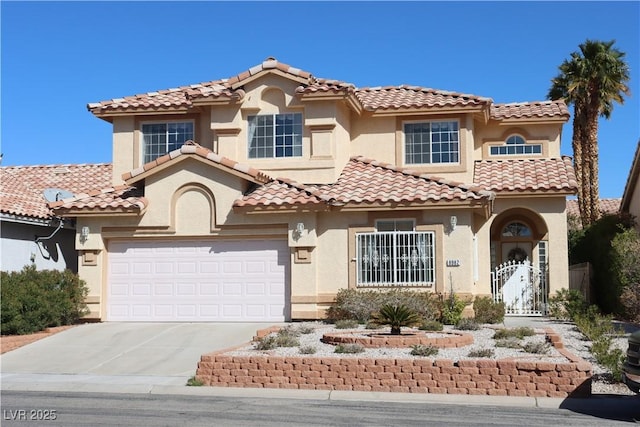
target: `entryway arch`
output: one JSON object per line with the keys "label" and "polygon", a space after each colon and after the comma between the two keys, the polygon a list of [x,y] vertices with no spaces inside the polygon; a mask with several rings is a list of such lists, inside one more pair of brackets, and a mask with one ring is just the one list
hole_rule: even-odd
{"label": "entryway arch", "polygon": [[494,300],[504,302],[507,315],[539,315],[546,314],[546,304],[547,298],[546,275],[548,258],[547,253],[548,228],[543,218],[535,212],[524,208],[512,208],[501,213],[493,220],[491,228],[491,250],[492,292]]}

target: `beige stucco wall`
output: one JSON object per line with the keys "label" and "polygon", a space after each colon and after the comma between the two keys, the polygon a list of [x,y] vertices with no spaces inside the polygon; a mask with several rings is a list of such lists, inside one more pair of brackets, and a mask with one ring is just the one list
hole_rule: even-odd
{"label": "beige stucco wall", "polygon": [[[495,145],[502,145],[508,136],[516,134],[524,137],[527,143],[538,144],[542,144],[542,157],[558,158],[561,155],[560,150],[561,146],[560,141],[562,124],[535,124],[503,123],[491,120],[487,124],[483,124],[476,122],[474,156],[475,160],[495,158],[504,158],[507,156],[491,156],[489,153],[489,147]],[[517,158],[517,156],[509,156],[506,158]]]}

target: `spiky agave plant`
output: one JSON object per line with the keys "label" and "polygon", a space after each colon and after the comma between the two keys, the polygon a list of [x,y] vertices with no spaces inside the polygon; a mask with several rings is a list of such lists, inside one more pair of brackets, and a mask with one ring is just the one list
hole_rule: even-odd
{"label": "spiky agave plant", "polygon": [[401,327],[410,327],[421,323],[422,318],[413,310],[404,305],[397,305],[387,304],[382,306],[378,312],[373,315],[372,322],[381,326],[387,325],[391,326],[391,335],[401,335]]}

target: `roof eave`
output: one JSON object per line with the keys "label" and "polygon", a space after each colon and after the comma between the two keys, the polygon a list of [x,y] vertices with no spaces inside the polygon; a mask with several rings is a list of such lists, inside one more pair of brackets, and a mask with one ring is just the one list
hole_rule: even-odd
{"label": "roof eave", "polygon": [[463,114],[479,112],[480,114],[487,107],[483,106],[475,106],[453,107],[414,107],[392,108],[386,108],[364,109],[371,112],[372,117],[400,116],[422,114],[458,114],[463,113]]}
{"label": "roof eave", "polygon": [[633,194],[637,185],[640,172],[640,140],[639,138],[637,145],[634,157],[627,179],[623,193],[622,200],[620,206],[620,212],[628,212]]}

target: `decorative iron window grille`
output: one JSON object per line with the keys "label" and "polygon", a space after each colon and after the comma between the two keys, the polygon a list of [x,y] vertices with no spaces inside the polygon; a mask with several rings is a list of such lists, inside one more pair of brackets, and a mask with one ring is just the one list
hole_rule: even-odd
{"label": "decorative iron window grille", "polygon": [[357,286],[362,287],[389,286],[432,286],[435,280],[435,232],[377,232],[375,233],[357,233],[356,238]]}

